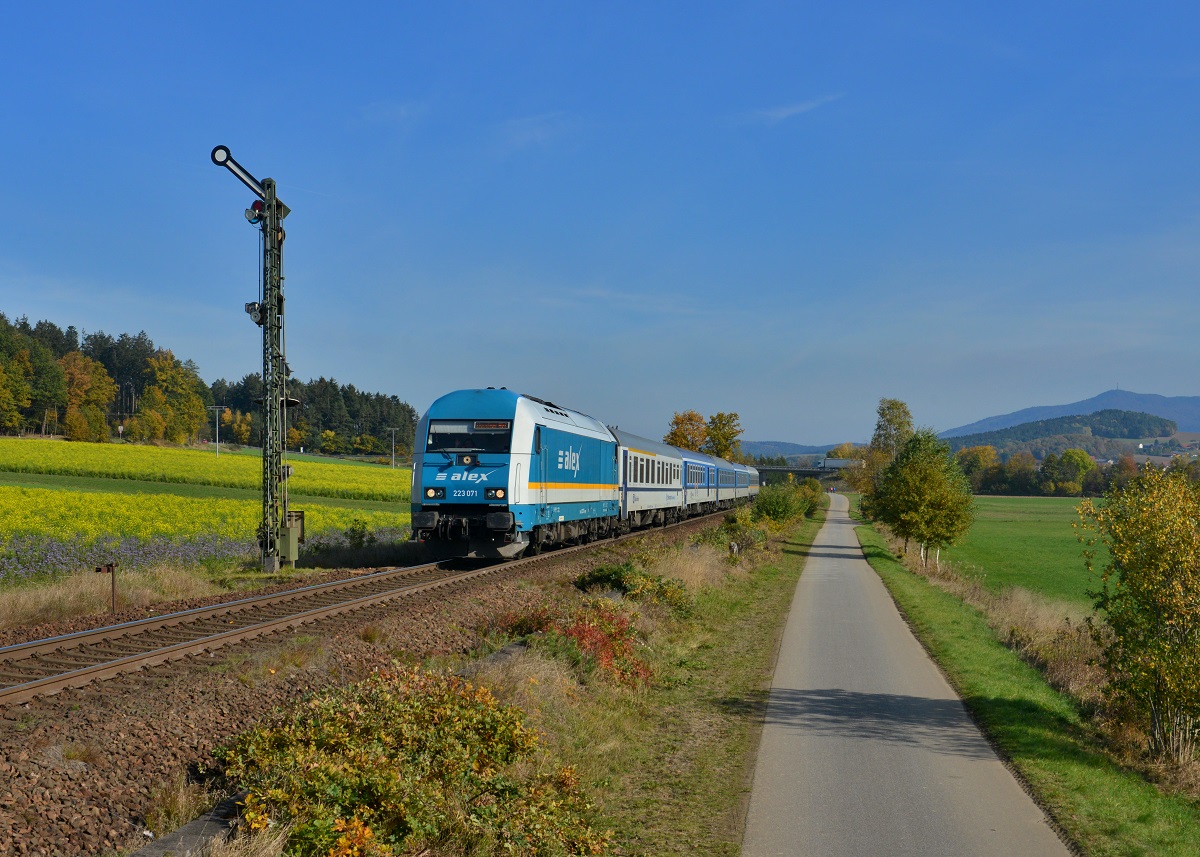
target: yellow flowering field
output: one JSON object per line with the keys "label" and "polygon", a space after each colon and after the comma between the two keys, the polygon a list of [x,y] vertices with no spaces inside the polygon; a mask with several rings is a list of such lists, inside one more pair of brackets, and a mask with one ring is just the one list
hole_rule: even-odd
{"label": "yellow flowering field", "polygon": [[[39,439],[0,438],[0,471],[190,484],[255,489],[261,488],[261,459],[256,456],[225,454],[186,449],[125,444],[91,444]],[[410,498],[411,470],[297,459],[287,459],[294,471],[288,485],[291,494],[400,502],[408,502]]]}
{"label": "yellow flowering field", "polygon": [[[261,502],[254,500],[236,500],[217,498],[188,498],[165,494],[140,494],[92,492],[0,486],[0,544],[16,535],[90,544],[102,539],[183,540],[203,536],[252,541],[261,518]],[[306,533],[315,534],[333,529],[344,530],[357,518],[371,530],[407,526],[409,515],[311,505],[305,508]]]}

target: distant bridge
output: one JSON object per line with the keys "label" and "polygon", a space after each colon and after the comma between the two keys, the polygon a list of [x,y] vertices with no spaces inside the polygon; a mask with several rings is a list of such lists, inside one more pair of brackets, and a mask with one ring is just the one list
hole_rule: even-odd
{"label": "distant bridge", "polygon": [[836,478],[841,476],[841,469],[831,469],[795,466],[761,465],[748,465],[754,467],[759,472],[762,482],[768,483],[781,481],[786,478],[786,474],[793,474],[797,479],[810,478]]}

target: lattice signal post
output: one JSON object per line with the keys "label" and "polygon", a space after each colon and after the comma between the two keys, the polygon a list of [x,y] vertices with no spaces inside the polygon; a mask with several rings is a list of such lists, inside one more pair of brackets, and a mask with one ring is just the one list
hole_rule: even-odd
{"label": "lattice signal post", "polygon": [[251,224],[259,227],[262,235],[262,300],[245,304],[245,310],[262,329],[263,351],[263,447],[262,520],[258,533],[264,571],[277,572],[282,562],[295,563],[302,531],[302,517],[298,514],[288,515],[287,476],[290,469],[284,463],[286,430],[287,380],[288,371],[285,356],[282,250],[285,235],[282,222],[291,211],[276,195],[276,185],[273,179],[257,180],[236,161],[226,146],[216,146],[211,153],[212,162],[229,170],[258,197],[244,214]]}

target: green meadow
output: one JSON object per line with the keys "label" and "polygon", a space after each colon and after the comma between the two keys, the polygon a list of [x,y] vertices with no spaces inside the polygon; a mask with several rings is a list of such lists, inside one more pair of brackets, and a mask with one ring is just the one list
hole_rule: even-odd
{"label": "green meadow", "polygon": [[1016,586],[1030,590],[1050,600],[1068,602],[1088,610],[1093,602],[1085,593],[1096,584],[1084,565],[1082,548],[1071,525],[1079,520],[1076,508],[1079,501],[1073,498],[1001,497],[976,497],[976,520],[963,543],[944,552],[943,557],[955,562],[962,573],[980,580],[993,590]]}

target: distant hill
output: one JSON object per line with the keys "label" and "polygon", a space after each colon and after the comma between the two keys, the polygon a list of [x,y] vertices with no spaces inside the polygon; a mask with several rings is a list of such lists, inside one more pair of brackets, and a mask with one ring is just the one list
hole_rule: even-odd
{"label": "distant hill", "polygon": [[1091,414],[1103,410],[1118,410],[1144,413],[1176,421],[1179,431],[1200,433],[1200,396],[1167,397],[1155,394],[1143,394],[1120,390],[1110,390],[1092,398],[1071,404],[1033,407],[1003,415],[990,417],[967,425],[942,431],[940,437],[949,438],[995,431],[1023,424],[1060,417]]}
{"label": "distant hill", "polygon": [[1112,457],[1131,450],[1133,440],[1154,437],[1168,437],[1176,433],[1175,421],[1145,413],[1107,409],[1090,414],[1067,416],[1025,423],[999,430],[952,437],[948,439],[953,450],[974,446],[993,446],[1004,459],[1018,452],[1029,452],[1039,459],[1050,453],[1059,454],[1067,448],[1080,448],[1097,457]]}
{"label": "distant hill", "polygon": [[807,446],[788,442],[776,441],[741,441],[742,452],[746,455],[771,457],[805,455],[823,455],[838,444]]}

